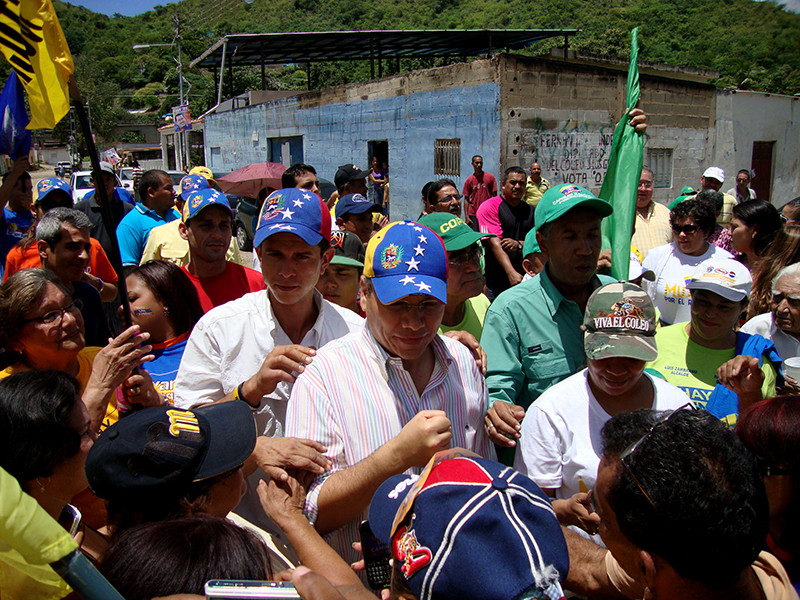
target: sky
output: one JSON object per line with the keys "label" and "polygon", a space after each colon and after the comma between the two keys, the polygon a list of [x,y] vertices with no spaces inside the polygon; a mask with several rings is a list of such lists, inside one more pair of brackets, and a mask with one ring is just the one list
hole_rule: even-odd
{"label": "sky", "polygon": [[[117,13],[127,16],[132,16],[137,15],[152,9],[156,5],[167,5],[171,0],[127,0],[124,2],[117,0],[113,2],[106,0],[65,0],[72,4],[81,5],[86,7],[96,12],[106,14],[110,16]],[[796,13],[800,13],[800,0],[777,0],[788,9]]]}

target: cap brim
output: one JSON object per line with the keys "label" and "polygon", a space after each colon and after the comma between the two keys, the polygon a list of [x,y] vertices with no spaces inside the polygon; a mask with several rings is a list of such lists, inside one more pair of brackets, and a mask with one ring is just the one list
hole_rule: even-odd
{"label": "cap brim", "polygon": [[358,268],[363,268],[364,264],[354,259],[349,258],[344,256],[335,256],[331,260],[329,264],[336,265],[350,266]]}
{"label": "cap brim", "polygon": [[229,211],[231,218],[235,217],[233,209],[226,205],[218,202],[209,202],[200,208],[190,216],[185,219],[186,222],[196,217],[202,213],[206,209],[213,206],[216,206],[227,209]]}
{"label": "cap brim", "polygon": [[227,472],[244,463],[251,454],[256,445],[256,425],[251,408],[243,402],[233,401],[199,407],[192,411],[204,416],[209,425],[209,444],[194,481],[200,481]]}
{"label": "cap brim", "polygon": [[694,281],[690,281],[686,287],[691,290],[704,290],[712,292],[730,301],[739,302],[748,297],[747,293],[711,282]]}
{"label": "cap brim", "polygon": [[[390,304],[408,295],[424,294],[435,298],[446,305],[447,299],[447,282],[429,275],[405,274],[370,278],[379,301],[384,304]],[[401,281],[410,276],[414,279],[414,283]],[[424,284],[421,288],[419,284]]]}
{"label": "cap brim", "polygon": [[253,243],[254,247],[259,247],[263,241],[272,235],[279,233],[290,233],[296,235],[309,245],[314,246],[318,244],[324,239],[320,232],[299,223],[293,223],[290,225],[287,223],[269,223],[258,229],[255,233]]}
{"label": "cap brim", "polygon": [[362,214],[370,210],[382,211],[382,205],[375,203],[366,203],[361,202],[357,203],[354,203],[350,208],[343,212],[340,212],[338,207],[336,213],[338,218],[339,217],[345,214]]}
{"label": "cap brim", "polygon": [[468,247],[485,238],[498,237],[494,234],[471,232],[466,232],[459,234],[445,242],[445,248],[447,252],[451,252],[461,250]]}
{"label": "cap brim", "polygon": [[587,358],[593,360],[600,360],[608,358],[630,358],[647,362],[654,361],[658,356],[657,345],[654,336],[626,335],[614,333],[594,332],[587,332],[584,338],[584,348]]}
{"label": "cap brim", "polygon": [[601,218],[609,217],[613,212],[613,207],[607,202],[598,198],[585,198],[573,203],[564,202],[564,204],[550,214],[545,222],[536,224],[535,231],[537,231],[546,223],[555,221],[570,211],[577,208],[594,208],[600,214]]}

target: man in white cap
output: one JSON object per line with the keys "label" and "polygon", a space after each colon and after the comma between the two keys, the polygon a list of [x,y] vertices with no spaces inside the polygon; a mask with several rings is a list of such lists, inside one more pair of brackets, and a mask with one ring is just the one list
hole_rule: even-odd
{"label": "man in white cap", "polygon": [[[711,190],[719,192],[725,180],[725,174],[723,169],[719,167],[713,166],[705,170],[700,179],[702,190]],[[724,202],[723,207],[717,219],[717,223],[723,227],[728,227],[732,218],[732,209],[737,203],[736,198],[728,194],[723,194],[724,198]]]}

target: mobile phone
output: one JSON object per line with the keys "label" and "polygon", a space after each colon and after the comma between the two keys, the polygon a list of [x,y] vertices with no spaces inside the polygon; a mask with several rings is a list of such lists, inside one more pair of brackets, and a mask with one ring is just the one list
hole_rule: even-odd
{"label": "mobile phone", "polygon": [[392,569],[390,565],[391,554],[387,546],[376,537],[372,531],[367,520],[363,520],[359,526],[359,532],[365,564],[368,583],[371,589],[375,590],[379,590],[390,587]]}
{"label": "mobile phone", "polygon": [[70,536],[74,537],[76,534],[80,525],[82,516],[79,510],[75,507],[69,504],[66,504],[59,515],[58,522],[63,528],[69,532]]}
{"label": "mobile phone", "polygon": [[204,591],[206,599],[226,599],[231,600],[260,599],[301,599],[293,584],[289,582],[266,581],[230,580],[210,580],[205,585]]}

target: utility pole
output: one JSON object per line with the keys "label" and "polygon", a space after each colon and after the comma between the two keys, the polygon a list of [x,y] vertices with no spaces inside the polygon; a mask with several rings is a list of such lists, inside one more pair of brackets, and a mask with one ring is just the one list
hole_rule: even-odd
{"label": "utility pole", "polygon": [[[183,79],[182,72],[181,36],[180,27],[180,18],[178,13],[173,16],[173,20],[175,27],[175,36],[177,45],[178,61],[177,69],[179,82],[179,101],[180,107],[184,105]],[[188,137],[185,131],[180,131],[179,135],[181,150],[181,157],[179,170],[185,165],[190,165],[190,150],[188,142]]]}

